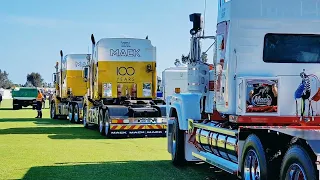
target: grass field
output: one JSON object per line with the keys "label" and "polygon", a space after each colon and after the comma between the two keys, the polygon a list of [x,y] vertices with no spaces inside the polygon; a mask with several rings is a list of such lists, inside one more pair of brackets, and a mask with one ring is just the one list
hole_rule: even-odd
{"label": "grass field", "polygon": [[221,179],[226,180],[226,174],[216,173],[206,165],[194,165],[184,168],[175,168],[170,161],[170,156],[166,148],[166,138],[113,139],[106,139],[100,135],[97,131],[83,128],[81,125],[72,124],[65,120],[55,120],[49,119],[49,110],[45,109],[43,113],[43,119],[35,119],[36,112],[30,109],[14,110],[10,110],[12,101],[4,100],[0,109],[0,179],[87,179],[106,179],[110,180],[133,179],[159,180],[180,179]]}

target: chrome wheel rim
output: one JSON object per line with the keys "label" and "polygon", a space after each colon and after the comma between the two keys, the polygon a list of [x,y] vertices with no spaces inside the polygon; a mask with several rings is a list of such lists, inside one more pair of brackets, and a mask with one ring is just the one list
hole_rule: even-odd
{"label": "chrome wheel rim", "polygon": [[109,124],[106,120],[105,125],[105,135],[108,135],[109,131]]}
{"label": "chrome wheel rim", "polygon": [[87,111],[86,107],[84,107],[83,112],[83,125],[86,126],[86,124],[87,112],[85,111]]}
{"label": "chrome wheel rim", "polygon": [[99,128],[100,134],[103,130],[103,118],[99,112],[99,118],[98,116],[99,120]]}
{"label": "chrome wheel rim", "polygon": [[307,180],[305,171],[304,170],[299,164],[295,163],[293,164],[289,167],[287,172],[286,175],[286,179],[293,180]]}
{"label": "chrome wheel rim", "polygon": [[260,180],[260,166],[259,162],[258,157],[255,151],[251,149],[251,150],[248,151],[246,157],[245,156],[244,169],[244,179],[247,180]]}
{"label": "chrome wheel rim", "polygon": [[72,119],[73,106],[71,104],[69,107],[69,121],[73,120]]}
{"label": "chrome wheel rim", "polygon": [[74,118],[75,122],[78,122],[79,118],[78,116],[79,112],[78,109],[78,105],[75,105],[74,110]]}
{"label": "chrome wheel rim", "polygon": [[175,123],[174,128],[172,135],[172,152],[174,158],[176,151],[176,134],[177,128]]}

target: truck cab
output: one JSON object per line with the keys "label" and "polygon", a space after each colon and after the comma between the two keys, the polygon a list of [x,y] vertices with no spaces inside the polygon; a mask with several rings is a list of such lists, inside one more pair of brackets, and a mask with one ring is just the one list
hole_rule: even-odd
{"label": "truck cab", "polygon": [[319,105],[320,95],[319,84],[320,52],[319,48],[320,36],[318,30],[320,26],[320,19],[317,12],[320,1],[302,0],[298,1],[284,0],[280,1],[270,0],[218,0],[217,30],[214,37],[216,45],[216,59],[213,60],[214,67],[212,71],[201,57],[201,50],[200,41],[207,38],[202,32],[202,18],[200,13],[190,14],[190,19],[193,23],[193,27],[190,31],[191,37],[190,55],[185,58],[188,65],[188,92],[184,93],[177,92],[167,99],[168,137],[168,150],[172,157],[173,164],[177,166],[183,165],[188,161],[198,162],[203,161],[246,180],[257,179],[278,179],[282,180],[293,179],[319,179],[320,140],[319,136],[320,112]]}

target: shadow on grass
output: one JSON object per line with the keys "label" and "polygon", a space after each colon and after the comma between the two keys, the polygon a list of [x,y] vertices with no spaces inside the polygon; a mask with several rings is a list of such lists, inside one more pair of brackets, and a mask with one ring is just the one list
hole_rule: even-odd
{"label": "shadow on grass", "polygon": [[43,166],[30,168],[23,178],[24,179],[72,179],[97,179],[120,180],[168,180],[172,179],[195,180],[199,179],[200,180],[233,180],[238,178],[222,172],[216,172],[207,165],[194,165],[190,167],[178,168],[174,167],[170,161],[164,160],[159,161],[127,161],[91,163],[90,162],[76,163],[60,163],[55,166]]}
{"label": "shadow on grass", "polygon": [[35,118],[0,118],[0,123],[3,122],[34,122],[34,124],[41,125],[65,125],[70,124],[68,120],[58,120],[47,118],[43,118],[39,119]]}
{"label": "shadow on grass", "polygon": [[0,134],[48,134],[48,137],[52,139],[105,139],[105,137],[100,135],[100,134],[95,131],[89,131],[86,129],[80,126],[76,127],[75,126],[59,127],[42,127],[38,126],[40,127],[28,127],[16,128],[0,129]]}
{"label": "shadow on grass", "polygon": [[[33,108],[31,107],[24,107],[21,109],[14,110],[14,111],[25,110],[33,110]],[[13,110],[12,106],[11,108],[7,107],[5,108],[0,108],[0,112],[2,110],[7,110],[5,111],[9,110]],[[41,108],[44,109],[49,109],[47,108]]]}

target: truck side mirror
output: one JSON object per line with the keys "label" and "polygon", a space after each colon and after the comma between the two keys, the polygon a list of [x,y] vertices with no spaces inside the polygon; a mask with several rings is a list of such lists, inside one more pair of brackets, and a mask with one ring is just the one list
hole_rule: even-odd
{"label": "truck side mirror", "polygon": [[203,27],[203,23],[201,13],[194,13],[189,15],[189,19],[192,23],[193,21],[193,27],[190,31],[190,34],[193,35],[199,32]]}
{"label": "truck side mirror", "polygon": [[53,73],[53,82],[56,83],[57,81],[57,74],[55,73]]}
{"label": "truck side mirror", "polygon": [[83,73],[83,78],[86,83],[88,81],[89,73],[89,68],[87,65],[85,68],[84,66]]}

